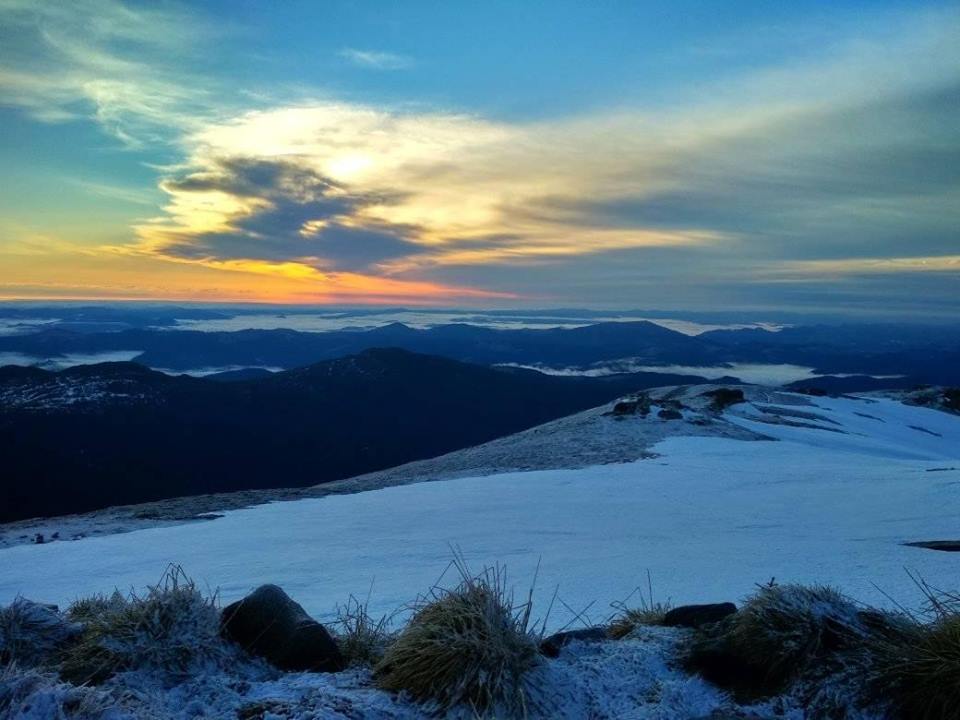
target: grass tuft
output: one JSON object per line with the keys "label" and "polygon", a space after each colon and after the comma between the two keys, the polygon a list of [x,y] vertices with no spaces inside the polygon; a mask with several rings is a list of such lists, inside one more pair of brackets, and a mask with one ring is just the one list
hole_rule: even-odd
{"label": "grass tuft", "polygon": [[662,625],[666,614],[672,607],[666,603],[657,603],[651,606],[644,606],[633,608],[624,608],[610,623],[608,627],[608,635],[614,639],[621,639],[629,635],[639,626],[657,626]]}
{"label": "grass tuft", "polygon": [[120,611],[127,604],[127,599],[118,590],[109,595],[98,594],[74,601],[67,610],[67,615],[71,620],[82,623],[93,622],[106,615]]}
{"label": "grass tuft", "polygon": [[639,605],[630,606],[630,597],[641,589],[639,587],[627,599],[621,602],[613,603],[615,613],[608,623],[608,635],[614,639],[621,639],[629,635],[639,626],[658,626],[663,624],[666,615],[672,608],[670,601],[662,602],[655,601],[650,573],[647,572],[647,593],[645,598],[641,592]]}
{"label": "grass tuft", "polygon": [[914,617],[896,627],[894,632],[886,633],[874,639],[871,648],[876,659],[875,688],[901,716],[918,720],[944,720],[955,718],[960,707],[960,595],[945,592],[931,587],[919,577],[910,576],[929,601],[924,617]]}
{"label": "grass tuft", "polygon": [[[698,630],[687,658],[687,665],[714,682],[734,691],[742,699],[770,696],[783,691],[801,677],[809,679],[840,670],[863,645],[869,631],[863,622],[861,612],[854,602],[835,589],[821,585],[770,584],[758,588],[737,613],[715,625]],[[878,615],[880,625],[884,619]]]}
{"label": "grass tuft", "polygon": [[530,624],[531,601],[515,606],[506,586],[506,577],[503,568],[488,568],[475,577],[469,573],[459,555],[454,562],[462,580],[454,590],[436,588],[416,605],[414,614],[406,627],[389,647],[375,669],[377,684],[384,689],[404,693],[438,711],[445,711],[460,705],[470,706],[477,714],[491,712],[520,718],[526,714],[526,693],[524,689],[524,675],[539,662],[538,639]]}
{"label": "grass tuft", "polygon": [[774,585],[761,587],[736,616],[728,637],[733,646],[739,649],[741,656],[750,664],[767,669],[767,677],[775,685],[782,685],[800,673],[824,653],[837,649],[849,638],[862,636],[857,607],[853,602],[836,589],[819,585]]}
{"label": "grass tuft", "polygon": [[351,595],[346,604],[337,608],[337,618],[333,625],[340,652],[349,667],[373,667],[382,659],[394,636],[390,631],[390,619],[387,615],[375,620],[368,612],[369,600],[363,603]]}
{"label": "grass tuft", "polygon": [[140,667],[148,667],[171,673],[184,673],[197,663],[225,661],[229,652],[219,633],[219,614],[215,597],[205,597],[179,566],[171,566],[157,585],[150,587],[142,597],[132,593],[126,597],[116,593],[109,597],[99,596],[76,602],[68,611],[68,618],[84,623],[84,630],[78,641],[65,651],[60,671],[64,678],[77,684],[102,682],[117,672]]}
{"label": "grass tuft", "polygon": [[55,607],[32,602],[23,598],[17,598],[8,606],[0,608],[0,664],[14,662],[30,665],[42,664],[50,660],[58,648],[76,636],[80,631],[80,627],[74,623],[68,622],[62,617]]}

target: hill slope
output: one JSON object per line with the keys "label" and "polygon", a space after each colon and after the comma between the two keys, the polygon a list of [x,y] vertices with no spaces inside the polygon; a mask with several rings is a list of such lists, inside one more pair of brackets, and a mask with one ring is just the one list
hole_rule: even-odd
{"label": "hill slope", "polygon": [[129,362],[76,367],[56,373],[17,367],[0,368],[0,444],[6,501],[0,509],[0,522],[35,516],[80,512],[100,507],[204,493],[260,488],[310,485],[380,469],[487,441],[605,402],[632,389],[697,378],[651,374],[598,379],[549,377],[532,371],[487,368],[398,350],[370,350],[357,355],[251,380],[225,383],[182,376],[171,377]]}

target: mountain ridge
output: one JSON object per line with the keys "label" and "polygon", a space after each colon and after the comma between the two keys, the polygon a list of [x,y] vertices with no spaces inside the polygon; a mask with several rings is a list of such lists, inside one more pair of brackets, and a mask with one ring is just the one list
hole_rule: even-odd
{"label": "mountain ridge", "polygon": [[603,403],[631,391],[655,385],[704,381],[694,376],[647,373],[599,378],[558,378],[527,370],[493,368],[395,349],[374,349],[350,356],[260,378],[224,382],[164,374],[131,362],[91,365],[55,372],[32,369],[0,370],[0,453],[4,458],[10,499],[0,511],[0,521],[211,492],[316,484],[392,466],[483,442]]}
{"label": "mountain ridge", "polygon": [[868,325],[817,325],[790,327],[774,332],[762,329],[712,330],[692,337],[648,321],[600,322],[577,327],[531,328],[489,328],[460,322],[418,329],[397,322],[367,330],[358,328],[308,332],[288,329],[217,331],[136,328],[112,332],[83,333],[56,328],[0,337],[0,351],[47,359],[123,352],[144,365],[172,372],[246,368],[290,369],[329,359],[349,356],[370,348],[391,346],[483,365],[514,364],[583,369],[625,359],[642,366],[728,366],[732,363],[790,364],[813,368],[820,374],[905,375],[915,384],[960,385],[960,326],[915,327],[896,324]]}

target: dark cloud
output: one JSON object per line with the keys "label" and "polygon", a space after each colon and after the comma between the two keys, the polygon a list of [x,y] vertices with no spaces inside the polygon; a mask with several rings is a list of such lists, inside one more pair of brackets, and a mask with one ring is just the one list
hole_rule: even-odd
{"label": "dark cloud", "polygon": [[280,160],[267,160],[256,158],[223,158],[214,162],[209,169],[191,173],[181,178],[166,179],[161,186],[169,192],[207,192],[216,191],[239,197],[252,198],[294,197],[306,200],[328,197],[344,189],[332,180],[297,162],[296,158]]}
{"label": "dark cloud", "polygon": [[220,161],[210,170],[165,181],[164,188],[169,192],[178,194],[216,191],[247,200],[263,202],[265,206],[232,219],[229,230],[196,234],[177,231],[166,233],[168,243],[161,249],[166,254],[187,259],[253,259],[279,262],[318,258],[318,264],[327,269],[356,271],[367,270],[381,262],[419,253],[423,248],[410,240],[417,228],[400,225],[358,225],[351,221],[358,211],[371,204],[395,201],[400,195],[354,193],[320,174],[293,161],[273,161],[231,158]]}

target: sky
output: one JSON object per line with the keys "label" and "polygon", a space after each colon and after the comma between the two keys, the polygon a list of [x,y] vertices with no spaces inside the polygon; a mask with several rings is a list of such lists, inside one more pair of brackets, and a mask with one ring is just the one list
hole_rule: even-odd
{"label": "sky", "polygon": [[548,307],[557,306],[681,309],[776,309],[943,315],[960,313],[960,2],[689,2],[471,2],[253,1],[161,2],[0,0],[0,298]]}

